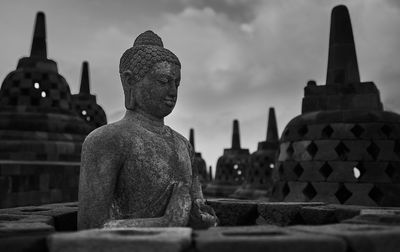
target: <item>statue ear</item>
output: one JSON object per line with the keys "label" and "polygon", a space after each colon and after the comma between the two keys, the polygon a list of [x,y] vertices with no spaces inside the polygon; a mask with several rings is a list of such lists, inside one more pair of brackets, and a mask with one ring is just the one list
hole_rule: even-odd
{"label": "statue ear", "polygon": [[124,71],[124,72],[120,74],[121,78],[121,80],[124,86],[129,87],[127,86],[132,86],[133,84],[132,80],[133,76],[133,75],[132,71],[128,70]]}
{"label": "statue ear", "polygon": [[125,97],[125,107],[130,110],[133,110],[135,105],[134,86],[135,82],[133,80],[133,73],[129,70],[127,70],[120,74],[120,75],[123,86]]}

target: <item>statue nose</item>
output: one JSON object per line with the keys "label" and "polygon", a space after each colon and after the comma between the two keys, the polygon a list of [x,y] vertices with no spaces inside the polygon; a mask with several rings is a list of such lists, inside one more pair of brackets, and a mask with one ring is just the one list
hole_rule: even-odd
{"label": "statue nose", "polygon": [[175,83],[173,82],[171,82],[169,90],[168,95],[174,97],[174,99],[177,95],[177,87]]}

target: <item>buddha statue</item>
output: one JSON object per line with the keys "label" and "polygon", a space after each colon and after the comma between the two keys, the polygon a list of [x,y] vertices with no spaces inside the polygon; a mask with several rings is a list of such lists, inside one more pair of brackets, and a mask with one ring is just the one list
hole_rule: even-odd
{"label": "buddha statue", "polygon": [[195,228],[204,228],[217,225],[217,218],[212,208],[205,204],[196,168],[193,163],[195,153],[189,142],[182,136],[164,124],[164,117],[171,113],[175,105],[181,77],[179,59],[170,51],[164,48],[161,38],[150,30],[137,36],[133,46],[125,51],[121,58],[119,70],[124,92],[126,112],[121,120],[98,128],[89,134],[83,145],[79,189],[78,229],[93,228],[187,226]]}

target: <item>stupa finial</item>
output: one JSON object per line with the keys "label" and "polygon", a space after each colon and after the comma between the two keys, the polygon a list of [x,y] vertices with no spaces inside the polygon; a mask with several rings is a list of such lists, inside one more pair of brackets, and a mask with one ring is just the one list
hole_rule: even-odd
{"label": "stupa finial", "polygon": [[87,61],[84,61],[82,64],[81,80],[80,87],[80,94],[90,94],[90,90],[89,75],[89,65]]}
{"label": "stupa finial", "polygon": [[350,17],[347,7],[343,5],[339,5],[333,8],[331,16],[331,21],[329,45],[328,63],[326,84],[329,85],[353,83],[359,83],[360,79],[356,54],[355,46],[352,29]]}
{"label": "stupa finial", "polygon": [[241,149],[240,140],[239,124],[238,120],[235,119],[233,122],[233,126],[232,141],[232,149]]}
{"label": "stupa finial", "polygon": [[45,59],[47,58],[46,37],[45,18],[45,14],[42,12],[38,12],[36,16],[35,26],[34,31],[30,57],[40,58]]}

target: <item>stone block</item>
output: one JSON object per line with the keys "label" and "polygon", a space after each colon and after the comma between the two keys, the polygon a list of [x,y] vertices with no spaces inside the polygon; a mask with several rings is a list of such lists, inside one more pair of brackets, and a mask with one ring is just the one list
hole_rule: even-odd
{"label": "stone block", "polygon": [[353,161],[357,161],[361,160],[366,161],[374,161],[373,157],[367,150],[370,146],[372,142],[368,140],[345,140],[341,142],[350,150],[345,154],[346,158],[345,160]]}
{"label": "stone block", "polygon": [[286,161],[288,162],[283,162],[278,165],[278,170],[280,179],[284,181],[297,181],[299,177],[299,174],[295,172],[295,168],[299,163],[295,161]]}
{"label": "stone block", "polygon": [[331,167],[332,171],[328,178],[327,177],[327,181],[332,182],[354,182],[357,180],[356,179],[354,175],[353,168],[357,166],[358,162],[354,161],[329,161],[328,164]]}
{"label": "stone block", "polygon": [[299,211],[304,207],[309,206],[319,206],[324,205],[324,203],[318,202],[269,202],[267,203],[260,203],[258,206],[258,212],[261,217],[269,224],[281,226],[293,225],[298,224],[304,224],[304,221]]}
{"label": "stone block", "polygon": [[336,151],[335,152],[335,147],[339,144],[340,140],[317,140],[313,142],[316,144],[318,150],[315,155],[313,160],[320,161],[338,160],[338,155]]}
{"label": "stone block", "polygon": [[0,222],[0,251],[14,252],[29,251],[47,251],[46,241],[46,237],[54,231],[53,227],[47,224],[38,222]]}
{"label": "stone block", "polygon": [[256,220],[259,215],[257,209],[257,201],[247,200],[223,199],[208,199],[206,203],[211,206],[214,210],[219,220],[219,225],[223,226],[253,225],[256,224]]}
{"label": "stone block", "polygon": [[362,182],[379,183],[391,183],[391,179],[389,176],[385,171],[388,165],[388,162],[382,162],[363,162],[359,165],[355,165],[358,169],[362,170],[361,175],[358,179],[358,181]]}
{"label": "stone block", "polygon": [[375,206],[379,205],[380,197],[376,199],[371,198],[370,193],[374,185],[369,183],[345,183],[346,188],[352,193],[350,198],[344,202],[346,203],[344,204],[353,205],[360,205]]}
{"label": "stone block", "polygon": [[57,231],[72,231],[77,230],[77,215],[78,207],[71,205],[75,203],[68,202],[70,203],[58,204],[53,204],[55,205],[50,204],[41,206],[36,206],[20,207],[14,208],[0,209],[0,214],[6,214],[27,215],[34,215],[49,216],[53,218],[54,222],[54,226]]}
{"label": "stone block", "polygon": [[107,229],[93,229],[70,233],[60,233],[54,234],[48,237],[48,247],[51,252],[87,252],[91,251],[96,252],[113,252],[128,252],[132,251],[143,252],[160,251],[173,252],[184,251],[190,247],[192,230],[189,228],[171,227],[169,228],[141,228]]}
{"label": "stone block", "polygon": [[296,141],[298,142],[293,142],[293,147],[294,151],[293,158],[294,160],[303,161],[312,160],[313,158],[313,156],[307,151],[307,147],[310,145],[311,141]]}
{"label": "stone block", "polygon": [[354,217],[360,214],[362,207],[358,206],[351,206],[330,204],[329,205],[311,206],[305,206],[300,209],[300,214],[303,219],[305,224],[310,225],[319,225],[335,223]]}
{"label": "stone block", "polygon": [[339,184],[337,183],[323,182],[313,182],[311,183],[316,192],[316,194],[312,201],[317,202],[327,202],[335,204],[339,204],[340,203],[335,195],[335,194],[339,188]]}
{"label": "stone block", "polygon": [[337,224],[314,226],[294,226],[289,228],[289,229],[306,232],[317,235],[318,234],[322,234],[329,235],[344,239],[346,242],[348,247],[346,251],[363,252],[373,252],[378,251],[382,252],[391,251],[398,251],[400,244],[400,227],[396,226],[369,225],[340,223],[342,224]]}
{"label": "stone block", "polygon": [[205,196],[218,197],[227,197],[235,192],[239,187],[239,185],[226,185],[218,183],[212,183],[208,184],[204,191],[203,191]]}
{"label": "stone block", "polygon": [[329,125],[333,128],[332,136],[331,134],[331,139],[339,139],[337,140],[344,139],[357,139],[357,137],[351,131],[354,126],[354,124],[350,123],[333,123]]}
{"label": "stone block", "polygon": [[44,223],[52,226],[54,225],[54,221],[52,217],[51,216],[35,215],[7,214],[0,214],[0,224],[5,222],[24,223]]}
{"label": "stone block", "polygon": [[299,181],[324,181],[326,180],[322,173],[318,170],[324,165],[325,162],[321,161],[306,161],[304,162],[299,162],[299,164],[303,169],[303,171],[300,177],[299,176]]}
{"label": "stone block", "polygon": [[345,251],[346,246],[344,240],[333,236],[311,234],[295,231],[274,226],[270,225],[266,226],[228,227],[217,227],[202,231],[195,231],[194,242],[197,251],[202,252],[223,252],[227,251],[231,252],[242,251],[254,252],[269,251],[283,252],[292,251],[292,252],[301,251],[307,252],[320,251],[328,252],[329,251],[336,252]]}

